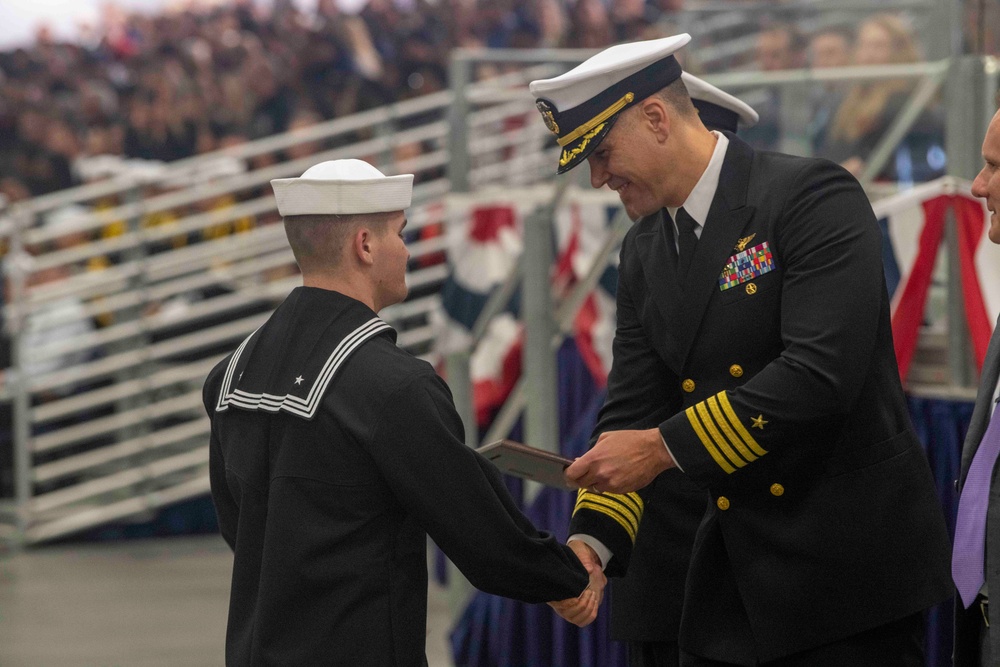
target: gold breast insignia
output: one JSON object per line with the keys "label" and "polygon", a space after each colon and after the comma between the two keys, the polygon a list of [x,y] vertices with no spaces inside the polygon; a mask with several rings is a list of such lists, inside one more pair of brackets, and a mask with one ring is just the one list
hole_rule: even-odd
{"label": "gold breast insignia", "polygon": [[736,252],[742,252],[750,241],[754,238],[756,234],[754,233],[747,237],[740,238],[738,242],[735,247]]}

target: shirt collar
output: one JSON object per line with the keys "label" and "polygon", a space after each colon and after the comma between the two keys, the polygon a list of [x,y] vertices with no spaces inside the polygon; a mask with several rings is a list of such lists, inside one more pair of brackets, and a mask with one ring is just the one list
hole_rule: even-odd
{"label": "shirt collar", "polygon": [[[711,131],[717,140],[710,162],[682,206],[700,227],[704,227],[713,200],[718,187],[722,167],[729,142],[728,138],[719,131]],[[666,207],[672,219],[676,219],[677,207]]]}

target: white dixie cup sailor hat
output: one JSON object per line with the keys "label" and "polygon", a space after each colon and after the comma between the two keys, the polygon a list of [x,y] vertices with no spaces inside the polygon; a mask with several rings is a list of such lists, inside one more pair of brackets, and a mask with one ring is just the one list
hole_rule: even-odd
{"label": "white dixie cup sailor hat", "polygon": [[413,174],[386,176],[372,165],[357,159],[343,159],[323,162],[309,168],[299,178],[271,179],[280,216],[324,214],[340,214],[347,215],[403,211],[411,205]]}

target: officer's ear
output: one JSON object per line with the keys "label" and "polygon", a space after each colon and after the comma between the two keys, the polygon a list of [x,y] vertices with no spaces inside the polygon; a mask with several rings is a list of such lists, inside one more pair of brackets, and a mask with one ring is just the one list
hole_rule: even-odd
{"label": "officer's ear", "polygon": [[660,143],[665,142],[669,136],[671,127],[671,116],[668,110],[666,102],[658,96],[654,95],[649,97],[640,103],[640,123],[649,129]]}

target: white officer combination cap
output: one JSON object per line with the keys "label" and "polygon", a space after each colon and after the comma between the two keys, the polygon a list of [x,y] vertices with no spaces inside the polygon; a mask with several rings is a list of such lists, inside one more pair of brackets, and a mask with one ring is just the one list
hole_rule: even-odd
{"label": "white officer combination cap", "polygon": [[681,77],[703,124],[709,129],[718,130],[725,130],[735,133],[739,126],[746,128],[756,125],[759,120],[759,114],[749,105],[732,95],[687,72],[683,72]]}
{"label": "white officer combination cap", "polygon": [[411,206],[413,174],[386,176],[372,165],[357,159],[343,159],[323,162],[309,168],[298,178],[275,179],[271,181],[280,215],[287,216],[321,214],[340,214],[349,215],[401,211]]}
{"label": "white officer combination cap", "polygon": [[681,76],[681,68],[673,54],[691,40],[690,35],[684,33],[670,37],[617,45],[598,53],[571,70],[555,78],[532,81],[529,89],[548,129],[556,135],[558,144],[562,147],[557,173],[563,173],[583,162],[609,132],[621,112],[668,85]]}

